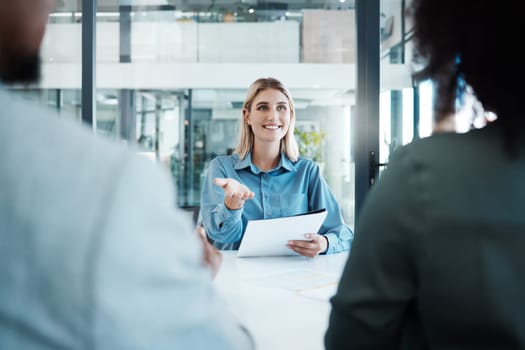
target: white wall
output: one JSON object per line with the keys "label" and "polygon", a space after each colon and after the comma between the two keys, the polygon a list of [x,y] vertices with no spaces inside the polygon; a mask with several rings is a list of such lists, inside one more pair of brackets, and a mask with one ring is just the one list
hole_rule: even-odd
{"label": "white wall", "polygon": [[[131,31],[131,50],[132,62],[187,63],[225,63],[248,62],[298,63],[300,56],[300,44],[299,23],[295,21],[286,21],[251,23],[207,23],[185,22],[141,22],[132,22]],[[81,23],[49,23],[42,45],[42,57],[44,62],[63,63],[81,63]],[[96,48],[97,62],[119,62],[119,22],[97,22]]]}
{"label": "white wall", "polygon": [[[255,23],[206,23],[184,22],[134,22],[132,26],[132,63],[119,63],[119,23],[97,22],[97,87],[102,89],[117,88],[146,89],[205,88],[223,88],[244,89],[255,79],[265,76],[276,76],[290,88],[311,89],[338,89],[342,92],[355,90],[355,65],[346,63],[300,63],[300,42],[299,23],[295,21],[279,21]],[[81,23],[53,23],[48,26],[42,47],[43,78],[40,88],[81,88]],[[382,65],[381,89],[400,89],[411,86],[409,65]]]}

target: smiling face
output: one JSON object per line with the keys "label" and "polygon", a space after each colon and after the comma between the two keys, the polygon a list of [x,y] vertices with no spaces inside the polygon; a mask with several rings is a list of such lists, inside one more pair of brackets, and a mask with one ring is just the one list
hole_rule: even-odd
{"label": "smiling face", "polygon": [[274,144],[279,145],[282,139],[289,130],[291,121],[293,116],[288,99],[282,92],[276,89],[266,89],[259,92],[250,105],[250,110],[244,109],[243,111],[245,122],[250,125],[254,135],[254,146],[261,144]]}

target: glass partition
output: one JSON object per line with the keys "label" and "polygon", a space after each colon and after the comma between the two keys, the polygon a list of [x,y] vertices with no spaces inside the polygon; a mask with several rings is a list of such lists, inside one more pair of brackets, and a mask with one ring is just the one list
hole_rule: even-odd
{"label": "glass partition", "polygon": [[411,75],[411,58],[412,50],[410,40],[409,24],[405,15],[405,10],[408,2],[404,0],[382,0],[380,8],[381,62],[380,124],[379,167],[380,173],[387,166],[390,155],[397,148],[412,141],[415,137],[419,137],[420,124],[418,104],[419,100],[417,87],[413,86]]}
{"label": "glass partition", "polygon": [[[182,207],[198,209],[202,179],[208,163],[215,156],[231,152],[236,142],[240,109],[248,86],[257,78],[273,76],[279,79],[289,88],[297,107],[297,137],[304,155],[317,161],[342,208],[346,220],[353,228],[354,200],[353,112],[355,104],[355,20],[354,1],[285,1],[281,2],[251,1],[160,1],[150,0],[104,1],[97,1],[96,26],[96,132],[101,136],[115,139],[134,147],[141,153],[164,164],[171,172],[178,189],[175,202]],[[81,121],[82,7],[80,1],[64,0],[51,16],[43,46],[44,75],[42,83],[25,93],[72,118]]]}
{"label": "glass partition", "polygon": [[[465,97],[466,105],[453,116],[439,123],[435,122],[433,116],[433,82],[427,81],[416,83],[410,79],[412,69],[417,69],[413,60],[413,49],[411,40],[412,30],[409,18],[405,17],[405,12],[411,1],[399,0],[382,0],[381,5],[381,71],[382,87],[380,107],[380,165],[386,165],[391,153],[396,147],[409,143],[414,139],[427,137],[437,132],[466,132],[472,129],[485,126],[487,122],[494,120],[496,116],[484,113],[480,105],[472,94],[467,93]],[[393,83],[394,77],[398,83]]]}

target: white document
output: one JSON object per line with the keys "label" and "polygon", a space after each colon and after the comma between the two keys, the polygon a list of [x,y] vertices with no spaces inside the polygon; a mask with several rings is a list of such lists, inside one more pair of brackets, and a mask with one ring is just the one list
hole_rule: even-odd
{"label": "white document", "polygon": [[263,276],[259,276],[250,278],[251,283],[266,287],[280,288],[293,291],[305,296],[328,300],[334,293],[338,282],[338,278],[318,271],[307,269],[293,269],[295,270],[282,271]]}
{"label": "white document", "polygon": [[327,214],[326,209],[320,210],[298,215],[273,219],[249,220],[238,251],[238,257],[265,256],[300,255],[286,246],[289,240],[306,240],[304,233],[317,233],[323,222]]}

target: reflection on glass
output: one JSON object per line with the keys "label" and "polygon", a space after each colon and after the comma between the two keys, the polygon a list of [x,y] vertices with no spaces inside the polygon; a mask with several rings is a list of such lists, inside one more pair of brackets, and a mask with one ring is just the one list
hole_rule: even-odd
{"label": "reflection on glass", "polygon": [[419,103],[420,107],[419,114],[419,138],[427,137],[431,135],[433,130],[433,84],[429,81],[424,81],[419,86],[419,94],[420,98]]}
{"label": "reflection on glass", "polygon": [[[413,140],[414,132],[414,107],[413,103],[408,103],[404,102],[402,108],[402,144],[405,145]],[[413,88],[406,88],[402,90],[402,97],[403,101],[413,101],[414,97]]]}

